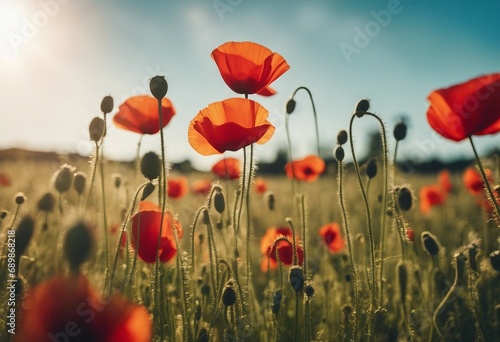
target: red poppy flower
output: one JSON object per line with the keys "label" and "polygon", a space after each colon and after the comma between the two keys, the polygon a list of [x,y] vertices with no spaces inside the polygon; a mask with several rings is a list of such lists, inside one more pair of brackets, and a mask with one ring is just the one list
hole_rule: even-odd
{"label": "red poppy flower", "polygon": [[144,307],[130,303],[120,296],[116,295],[108,299],[101,298],[90,286],[86,278],[81,276],[72,278],[56,277],[31,289],[27,296],[26,301],[15,336],[15,341],[31,341],[36,342],[49,341],[70,341],[68,340],[107,342],[117,341],[132,342],[144,342],[151,341],[152,335],[152,320]]}
{"label": "red poppy flower", "polygon": [[141,95],[128,98],[123,104],[119,106],[119,111],[113,118],[113,123],[118,127],[130,131],[142,134],[155,134],[159,132],[159,130],[167,125],[175,114],[175,110],[170,100],[166,98],[162,98],[162,121],[163,127],[160,128],[158,113],[158,100],[153,97],[145,95]]}
{"label": "red poppy flower", "polygon": [[420,193],[420,208],[421,212],[425,214],[429,212],[432,207],[435,206],[441,205],[446,201],[446,196],[440,186],[436,185],[429,185],[421,188]]}
{"label": "red poppy flower", "polygon": [[11,181],[10,177],[6,174],[4,173],[0,173],[0,185],[6,187],[11,185]]}
{"label": "red poppy flower", "polygon": [[255,189],[257,193],[262,194],[266,193],[266,192],[268,188],[267,182],[262,178],[258,177],[259,178],[255,178]]}
{"label": "red poppy flower", "polygon": [[266,95],[273,91],[267,87],[290,68],[290,67],[282,56],[261,45],[251,42],[228,42],[221,45],[212,52],[211,56],[215,61],[223,79],[228,86],[235,92],[239,94],[252,94],[256,93]]}
{"label": "red poppy flower", "polygon": [[183,176],[180,177],[175,179],[167,179],[168,185],[168,197],[176,199],[178,199],[183,197],[187,194],[189,190],[189,186],[188,182],[187,177]]}
{"label": "red poppy flower", "polygon": [[427,114],[427,119],[432,128],[438,133],[444,137],[456,141],[460,141],[473,135],[479,135],[492,134],[500,131],[500,73],[496,73],[475,78],[463,83],[446,88],[433,91],[428,97],[430,104]]}
{"label": "red poppy flower", "polygon": [[256,102],[251,100],[240,98],[232,98],[219,102],[213,103],[199,112],[195,118],[191,121],[188,131],[188,138],[191,145],[197,152],[203,155],[207,155],[220,154],[226,151],[236,151],[253,143],[263,144],[271,138],[274,132],[275,128],[267,119],[269,113],[266,109]]}
{"label": "red poppy flower", "polygon": [[[293,179],[295,174],[295,179],[301,181],[312,182],[316,180],[325,170],[325,164],[323,160],[319,157],[314,155],[310,155],[301,160],[289,162],[285,165],[285,170],[288,178]],[[293,162],[293,168],[291,167]]]}
{"label": "red poppy flower", "polygon": [[345,242],[341,235],[340,226],[336,223],[330,223],[323,226],[319,229],[319,234],[322,238],[331,253],[337,253],[343,250],[345,246]]}
{"label": "red poppy flower", "polygon": [[196,180],[192,185],[192,191],[196,194],[205,195],[205,196],[209,194],[212,187],[212,184],[210,180],[206,179],[199,179],[201,180]]}
{"label": "red poppy flower", "polygon": [[[146,262],[150,263],[154,263],[156,259],[156,252],[161,220],[161,212],[159,207],[152,203],[144,201],[140,203],[139,211],[132,216],[132,230],[131,243],[134,249],[138,250],[139,257]],[[178,232],[178,238],[181,238],[183,234],[182,228],[179,222],[173,218],[173,214],[169,211],[165,211],[163,219],[162,235],[160,243],[159,258],[160,262],[167,262],[177,253],[174,234],[174,225]],[[139,246],[136,245],[138,239]]]}
{"label": "red poppy flower", "polygon": [[409,241],[414,242],[414,230],[411,228],[407,228],[406,231],[406,236]]}
{"label": "red poppy flower", "polygon": [[216,162],[213,166],[211,170],[213,174],[220,178],[225,179],[229,179],[233,180],[239,178],[241,173],[241,161],[235,158],[229,157]]}
{"label": "red poppy flower", "polygon": [[453,185],[450,180],[450,174],[448,170],[442,170],[438,175],[438,182],[441,187],[446,193],[450,193],[453,189]]}
{"label": "red poppy flower", "polygon": [[[260,242],[260,247],[263,258],[261,264],[261,269],[264,271],[268,271],[268,265],[271,270],[277,269],[278,263],[276,257],[276,248],[278,248],[278,254],[281,262],[285,265],[289,266],[293,264],[293,248],[287,241],[281,241],[275,244],[276,240],[281,237],[286,237],[291,241],[293,236],[291,228],[283,227],[278,228],[272,227],[267,229]],[[302,265],[304,256],[302,246],[300,246],[298,238],[296,240],[296,250],[299,264]]]}
{"label": "red poppy flower", "polygon": [[[481,174],[477,170],[473,168],[467,168],[463,176],[463,181],[465,186],[472,195],[478,195],[484,191],[485,187]],[[491,171],[488,169],[486,169],[485,172],[490,182],[492,182],[491,175]]]}

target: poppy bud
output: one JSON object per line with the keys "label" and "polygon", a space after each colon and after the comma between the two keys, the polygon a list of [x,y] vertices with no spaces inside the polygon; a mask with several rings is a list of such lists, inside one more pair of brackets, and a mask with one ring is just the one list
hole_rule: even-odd
{"label": "poppy bud", "polygon": [[78,172],[74,174],[73,185],[74,188],[76,192],[80,195],[82,195],[84,191],[86,183],[86,174],[82,172]]}
{"label": "poppy bud", "polygon": [[121,186],[121,182],[122,178],[121,174],[117,173],[113,173],[115,174],[112,174],[112,178],[114,179],[114,184],[115,188],[119,188]]}
{"label": "poppy bud", "polygon": [[156,153],[154,152],[148,152],[142,157],[141,164],[141,171],[144,176],[151,181],[159,177],[160,176],[161,168],[161,163],[160,159]]}
{"label": "poppy bud", "polygon": [[210,223],[210,217],[209,213],[207,209],[204,209],[203,212],[203,222],[205,225],[209,225]]}
{"label": "poppy bud", "polygon": [[497,271],[500,272],[500,251],[498,250],[493,252],[489,255],[489,258],[492,268]]}
{"label": "poppy bud", "polygon": [[225,199],[223,193],[219,191],[217,191],[214,195],[214,206],[217,212],[222,214],[224,212],[225,208]]}
{"label": "poppy bud", "polygon": [[348,305],[349,304],[344,304],[342,307],[342,312],[346,315],[350,315],[353,311],[353,310],[352,306]]}
{"label": "poppy bud", "polygon": [[438,254],[438,253],[441,248],[440,244],[436,237],[427,231],[426,231],[422,233],[421,238],[424,250],[432,257]]}
{"label": "poppy bud", "polygon": [[306,295],[309,299],[314,295],[315,291],[314,287],[310,284],[309,284],[305,286],[304,291]]}
{"label": "poppy bud", "polygon": [[73,182],[73,167],[67,164],[65,164],[61,166],[61,167],[55,174],[55,178],[54,185],[56,189],[59,193],[63,193],[68,191],[70,189]]}
{"label": "poppy bud", "polygon": [[408,188],[404,187],[397,191],[397,200],[398,206],[401,210],[406,211],[410,210],[412,206],[412,200],[413,200],[411,191]]}
{"label": "poppy bud", "polygon": [[293,266],[290,268],[289,275],[289,280],[290,284],[295,292],[298,292],[303,289],[305,280],[304,273],[301,267],[297,266]]}
{"label": "poppy bud", "polygon": [[273,302],[271,305],[271,309],[274,314],[278,314],[280,310],[281,306],[282,298],[282,291],[283,290],[279,289],[277,290],[276,290],[273,296]]}
{"label": "poppy bud", "polygon": [[346,143],[348,139],[348,133],[344,130],[340,130],[337,136],[337,143],[338,145],[342,145]]}
{"label": "poppy bud", "polygon": [[293,99],[291,99],[287,102],[286,107],[286,113],[289,114],[293,113],[293,112],[295,109],[296,105],[296,101]]}
{"label": "poppy bud", "polygon": [[6,210],[2,210],[1,212],[0,210],[0,219],[2,219],[2,220],[7,216],[7,212]]}
{"label": "poppy bud", "polygon": [[34,227],[34,219],[30,216],[25,216],[21,221],[18,226],[16,230],[15,237],[16,242],[15,247],[15,255],[18,260],[25,251],[29,244],[33,235]]}
{"label": "poppy bud", "polygon": [[152,94],[157,100],[161,100],[166,94],[168,90],[168,84],[164,76],[154,76],[150,81],[149,87]]}
{"label": "poppy bud", "polygon": [[101,138],[105,136],[106,132],[105,124],[103,119],[99,117],[94,117],[89,125],[89,134],[90,140],[95,142],[95,143],[99,142]]}
{"label": "poppy bud", "polygon": [[342,146],[337,146],[337,148],[335,150],[335,157],[339,162],[343,161],[345,154],[344,150]]}
{"label": "poppy bud", "polygon": [[55,205],[55,198],[53,194],[49,192],[48,192],[42,196],[39,200],[37,204],[38,209],[42,211],[48,212],[52,211]]}
{"label": "poppy bud", "polygon": [[151,193],[155,190],[155,185],[151,183],[147,183],[143,190],[143,192],[141,197],[141,201],[143,201],[148,197],[152,194]]}
{"label": "poppy bud", "polygon": [[399,122],[395,127],[393,133],[394,137],[396,140],[397,141],[403,140],[406,136],[407,132],[407,125],[403,122]]}
{"label": "poppy bud", "polygon": [[377,173],[377,166],[376,161],[375,159],[371,159],[368,163],[366,169],[366,174],[369,179],[371,179],[375,177]]}
{"label": "poppy bud", "polygon": [[15,195],[15,202],[17,205],[21,205],[25,202],[26,198],[24,194],[25,193],[19,192]]}
{"label": "poppy bud", "polygon": [[363,112],[367,112],[369,109],[370,105],[369,100],[365,99],[360,99],[356,105],[355,109],[355,113],[358,117],[362,117],[364,115]]}
{"label": "poppy bud", "polygon": [[80,266],[87,258],[90,252],[92,245],[92,238],[91,233],[88,227],[84,223],[80,222],[70,228],[66,235],[64,245],[64,253],[70,265],[70,269],[77,272]]}
{"label": "poppy bud", "polygon": [[232,286],[231,285],[227,285],[224,290],[222,296],[222,300],[223,304],[227,307],[234,305],[236,301],[236,294]]}
{"label": "poppy bud", "polygon": [[196,340],[196,342],[209,342],[209,337],[207,329],[204,327],[202,327],[199,331]]}
{"label": "poppy bud", "polygon": [[408,278],[408,273],[407,268],[405,263],[401,260],[402,261],[399,261],[396,267],[396,270],[400,292],[401,301],[404,305],[406,301],[407,286]]}
{"label": "poppy bud", "polygon": [[205,236],[203,233],[200,233],[198,236],[198,238],[200,245],[203,244]]}
{"label": "poppy bud", "polygon": [[265,196],[266,200],[267,198],[267,203],[269,210],[273,211],[275,207],[275,197],[274,192],[270,191],[268,191]]}
{"label": "poppy bud", "polygon": [[106,114],[110,113],[113,109],[114,105],[114,101],[112,97],[110,96],[105,96],[101,102],[100,108],[101,106],[101,111],[105,114]]}

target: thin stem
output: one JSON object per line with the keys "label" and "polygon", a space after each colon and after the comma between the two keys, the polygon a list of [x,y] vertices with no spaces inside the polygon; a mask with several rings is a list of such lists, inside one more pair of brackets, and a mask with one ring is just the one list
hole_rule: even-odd
{"label": "thin stem", "polygon": [[292,186],[292,209],[293,207],[295,196],[295,183],[296,181],[295,176],[295,172],[293,160],[292,149],[290,136],[289,127],[289,114],[285,113],[285,128],[287,139],[289,158],[289,160],[291,164],[292,178],[291,182]]}
{"label": "thin stem", "polygon": [[307,252],[308,232],[307,220],[305,204],[305,196],[301,194],[300,199],[300,207],[301,221],[302,229],[303,251],[303,264],[305,279],[309,279],[308,274]]}
{"label": "thin stem", "polygon": [[89,203],[90,198],[93,190],[95,181],[97,166],[99,158],[99,146],[98,142],[95,142],[95,152],[94,159],[92,163],[92,170],[90,182],[90,186],[85,204],[85,210],[87,210]]}
{"label": "thin stem", "polygon": [[[103,208],[103,222],[105,246],[105,252],[104,250],[105,255],[106,273],[110,272],[109,271],[109,245],[108,236],[107,215],[105,197],[105,191],[104,172],[103,149],[104,135],[101,139],[101,143],[99,149],[101,149],[101,156],[99,160],[95,160],[99,163],[100,174],[101,180],[102,204]],[[106,127],[106,115],[104,115],[104,127]]]}
{"label": "thin stem", "polygon": [[306,87],[304,86],[299,86],[294,92],[292,96],[292,100],[293,99],[297,92],[302,89],[303,90],[307,91],[308,94],[312,105],[312,107],[314,118],[315,127],[316,141],[317,154],[319,158],[320,156],[320,151],[319,134],[318,123],[316,110],[314,101],[312,95],[311,91]]}

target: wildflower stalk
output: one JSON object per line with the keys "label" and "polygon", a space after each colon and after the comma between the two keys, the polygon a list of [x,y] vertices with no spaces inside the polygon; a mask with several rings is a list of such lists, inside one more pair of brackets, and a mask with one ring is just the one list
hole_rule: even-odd
{"label": "wildflower stalk", "polygon": [[90,182],[90,187],[87,195],[87,199],[85,203],[85,210],[87,210],[92,193],[94,186],[97,168],[99,157],[99,144],[97,140],[95,143],[95,153],[93,157],[92,164],[92,168]]}
{"label": "wildflower stalk", "polygon": [[315,125],[316,143],[317,153],[318,157],[320,157],[320,153],[319,134],[318,123],[316,110],[314,101],[312,95],[311,91],[306,87],[304,86],[299,86],[294,92],[292,96],[292,100],[296,94],[299,90],[305,90],[308,94],[311,102],[314,118]]}
{"label": "wildflower stalk", "polygon": [[338,161],[338,182],[339,202],[341,207],[343,223],[344,228],[345,232],[344,233],[347,239],[347,244],[350,266],[353,279],[355,312],[353,313],[354,317],[354,339],[358,338],[357,337],[358,321],[358,317],[361,311],[360,303],[359,298],[359,288],[358,275],[356,267],[354,260],[353,248],[352,235],[349,227],[349,223],[345,206],[345,203],[343,187],[343,170],[344,166],[342,161]]}
{"label": "wildflower stalk", "polygon": [[250,200],[251,186],[253,178],[253,170],[254,148],[252,143],[250,146],[249,156],[246,155],[246,149],[244,149],[245,161],[248,157],[248,164],[249,162],[248,171],[247,181],[246,188],[246,211],[247,225],[246,248],[246,285],[249,296],[251,293],[251,252],[250,243],[252,235],[251,210]]}
{"label": "wildflower stalk", "polygon": [[[103,151],[104,133],[100,142],[100,147],[96,147],[101,150],[101,156],[99,160],[96,160],[96,162],[99,162],[99,166],[101,181],[102,202],[103,210],[103,219],[104,237],[105,251],[104,249],[105,256],[106,274],[109,273],[109,267],[110,269],[109,260],[109,241],[108,234],[107,219],[107,215],[105,197],[104,169]],[[106,114],[104,114],[104,130],[106,126]]]}
{"label": "wildflower stalk", "polygon": [[486,174],[483,166],[476,149],[472,139],[472,136],[469,136],[469,140],[471,144],[476,160],[478,168],[479,168],[483,181],[485,185],[490,203],[492,203],[496,211],[496,219],[497,223],[500,222],[500,206],[497,201],[495,196],[493,193],[490,183]]}
{"label": "wildflower stalk", "polygon": [[291,178],[292,190],[292,205],[293,207],[295,196],[295,181],[296,183],[295,177],[295,173],[293,159],[291,143],[289,128],[289,114],[285,114],[285,127],[287,139],[288,151],[289,155],[289,159],[291,163],[292,179]]}
{"label": "wildflower stalk", "polygon": [[302,193],[302,195],[300,195],[300,207],[301,221],[302,229],[303,257],[304,259],[303,264],[305,279],[309,279],[308,276],[307,250],[308,234],[307,215],[305,205],[305,197]]}

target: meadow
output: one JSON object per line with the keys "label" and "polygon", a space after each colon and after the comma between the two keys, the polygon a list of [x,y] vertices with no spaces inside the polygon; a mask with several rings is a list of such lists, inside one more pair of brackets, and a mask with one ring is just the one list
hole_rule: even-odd
{"label": "meadow", "polygon": [[[211,53],[226,84],[240,96],[208,105],[195,116],[187,132],[191,146],[202,155],[221,154],[221,161],[208,172],[179,172],[166,161],[162,129],[176,113],[166,96],[169,86],[163,76],[154,77],[150,82],[151,94],[132,98],[115,110],[112,96],[104,97],[101,104],[102,115],[89,122],[89,138],[96,148],[88,160],[61,155],[61,161],[9,160],[0,161],[0,228],[1,238],[0,299],[1,341],[437,341],[491,341],[500,340],[500,258],[498,233],[500,188],[495,186],[500,166],[495,158],[478,159],[465,170],[443,170],[438,174],[407,173],[396,167],[397,151],[390,157],[387,145],[397,146],[407,136],[404,122],[390,128],[371,112],[368,100],[360,100],[354,107],[349,126],[330,138],[338,143],[332,154],[337,161],[327,166],[318,153],[299,160],[292,159],[277,175],[260,174],[255,162],[253,144],[264,144],[275,130],[267,120],[267,110],[249,98],[249,94],[273,95],[268,85],[288,69],[282,57],[254,43],[226,43]],[[468,81],[467,88],[481,86],[464,97],[482,94],[478,101],[486,102],[486,114],[477,109],[470,115],[440,113],[443,101],[432,104],[427,117],[432,127],[444,137],[458,141],[499,131],[498,73],[486,79]],[[110,114],[115,126],[142,134],[159,134],[159,150],[140,152],[135,163],[110,162],[102,152]],[[351,132],[354,121],[371,119],[381,131],[381,154],[363,163],[358,162]],[[242,159],[224,158],[224,151],[240,151]],[[292,96],[286,107],[286,116],[293,115],[295,104]],[[446,98],[456,87],[437,92]],[[354,159],[354,163],[344,164],[346,154]]]}

